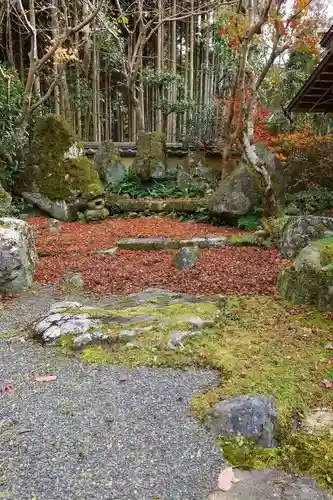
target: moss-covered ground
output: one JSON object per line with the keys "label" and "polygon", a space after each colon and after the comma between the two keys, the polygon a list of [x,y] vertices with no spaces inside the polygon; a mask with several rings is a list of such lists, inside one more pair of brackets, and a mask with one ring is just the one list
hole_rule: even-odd
{"label": "moss-covered ground", "polygon": [[[184,316],[195,315],[205,319],[215,318],[217,313],[216,305],[198,303],[184,306],[177,304],[162,306],[158,301],[131,309],[117,310],[117,315],[138,315],[143,314],[156,315],[156,320],[152,329],[134,339],[136,347],[131,349],[123,342],[116,342],[106,346],[88,346],[79,354],[86,362],[124,364],[128,366],[146,365],[155,367],[168,366],[181,368],[189,366],[208,367],[219,370],[222,384],[192,399],[192,408],[203,421],[214,404],[223,398],[246,393],[257,393],[273,395],[276,399],[279,409],[281,426],[279,439],[280,447],[274,450],[265,450],[244,439],[220,440],[226,459],[236,466],[245,467],[281,467],[294,472],[312,476],[324,485],[331,486],[333,482],[333,432],[328,430],[312,435],[306,434],[297,424],[311,409],[332,406],[332,390],[321,387],[321,380],[332,378],[332,351],[324,348],[333,336],[333,322],[311,308],[293,308],[268,296],[254,297],[229,297],[229,303],[224,315],[218,319],[214,327],[205,329],[195,336],[187,339],[181,348],[167,349],[167,341],[172,329],[182,330],[187,328],[186,320],[179,322]],[[62,346],[67,352],[69,346]]]}

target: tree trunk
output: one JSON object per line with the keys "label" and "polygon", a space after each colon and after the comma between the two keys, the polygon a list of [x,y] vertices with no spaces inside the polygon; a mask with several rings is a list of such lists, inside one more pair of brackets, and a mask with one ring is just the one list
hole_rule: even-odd
{"label": "tree trunk", "polygon": [[[51,10],[52,36],[55,40],[59,33],[58,20],[58,16],[57,11],[58,9],[57,0],[53,0]],[[56,114],[60,114],[60,95],[59,86],[60,85],[56,84],[54,90],[54,111]],[[53,57],[53,65],[54,77],[57,77],[59,73],[58,62]]]}
{"label": "tree trunk", "polygon": [[241,142],[245,158],[248,162],[250,168],[252,168],[254,172],[260,176],[260,178],[263,190],[264,206],[264,215],[267,217],[277,217],[278,215],[279,209],[277,197],[272,184],[272,180],[270,175],[265,164],[260,160],[257,154],[255,149],[255,145],[251,143],[249,138],[247,132],[244,132],[243,137]]}
{"label": "tree trunk", "polygon": [[[37,34],[35,14],[35,1],[33,0],[29,0],[29,15],[30,23],[33,29],[33,33],[31,41],[31,56],[36,62],[38,59],[38,55]],[[40,80],[38,75],[35,75],[34,82],[34,87],[37,98],[38,100],[41,97]]]}
{"label": "tree trunk", "polygon": [[129,92],[133,105],[136,114],[137,134],[139,134],[145,131],[144,116],[143,111],[141,106],[141,102],[142,102],[141,98],[136,96],[135,88],[132,88]]}

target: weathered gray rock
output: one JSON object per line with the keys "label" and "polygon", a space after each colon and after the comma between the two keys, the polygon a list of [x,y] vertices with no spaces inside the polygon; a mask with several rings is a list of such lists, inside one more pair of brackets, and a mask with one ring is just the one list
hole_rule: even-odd
{"label": "weathered gray rock", "polygon": [[97,254],[102,254],[109,255],[113,257],[116,257],[117,252],[118,248],[116,247],[113,248],[104,250],[98,250],[91,252]]}
{"label": "weathered gray rock", "polygon": [[239,165],[239,167],[220,182],[216,190],[208,202],[208,209],[213,215],[223,219],[232,219],[248,213],[254,203],[259,198],[255,188],[255,175],[244,162]]}
{"label": "weathered gray rock", "polygon": [[62,302],[53,304],[46,313],[33,324],[33,337],[42,342],[48,344],[55,344],[59,343],[60,339],[67,336],[76,336],[76,345],[91,343],[92,339],[103,339],[103,333],[101,332],[102,322],[97,318],[91,317],[87,311],[83,307],[83,305],[77,302]]}
{"label": "weathered gray rock", "polygon": [[330,239],[324,239],[313,242],[309,245],[301,250],[291,266],[281,271],[278,278],[277,289],[280,296],[285,299],[296,304],[306,304],[313,305],[321,311],[333,311],[333,245]]}
{"label": "weathered gray rock", "polygon": [[[184,337],[184,332],[189,336],[200,334],[199,326],[208,327],[219,310],[216,301],[205,297],[198,297],[151,288],[138,293],[122,296],[110,297],[105,305],[85,305],[79,302],[56,302],[31,325],[31,334],[34,339],[46,345],[60,344],[65,343],[67,347],[77,349],[96,342],[112,345],[114,349],[123,348],[125,343],[135,342],[135,338],[140,339],[139,348],[168,348],[171,332],[178,334],[171,337],[175,344]],[[192,318],[193,324],[189,322],[185,325],[184,318]]]}
{"label": "weathered gray rock", "polygon": [[163,212],[164,213],[194,213],[201,212],[205,207],[205,201],[202,199],[192,199],[188,198],[163,200],[147,199],[137,199],[115,196],[112,195],[107,197],[106,204],[110,210],[110,212],[114,214],[123,213],[129,214],[130,213],[138,213],[147,212],[151,214]]}
{"label": "weathered gray rock", "polygon": [[280,252],[283,258],[292,258],[296,257],[298,253],[312,241],[320,239],[327,235],[329,236],[333,229],[333,218],[317,216],[302,216],[298,217],[292,217],[285,227],[279,243]]}
{"label": "weathered gray rock", "polygon": [[94,209],[90,209],[86,210],[84,214],[87,221],[95,221],[104,220],[109,217],[109,212],[107,208],[103,207],[104,208]]}
{"label": "weathered gray rock", "polygon": [[176,331],[171,334],[168,346],[169,349],[173,349],[184,346],[183,345],[183,341],[187,338],[195,336],[199,332],[187,331]]}
{"label": "weathered gray rock", "polygon": [[78,336],[73,339],[73,349],[78,349],[76,350],[82,349],[88,345],[89,345],[102,342],[102,341],[107,340],[105,336],[100,332],[95,332],[91,333],[87,332],[85,333],[79,334]]}
{"label": "weathered gray rock", "polygon": [[130,169],[131,173],[137,176],[143,180],[155,179],[157,180],[165,178],[167,171],[166,139],[165,134],[156,131],[154,131],[156,132],[143,133],[139,135],[137,142],[137,151],[134,163],[133,164]]}
{"label": "weathered gray rock", "polygon": [[319,408],[313,410],[306,415],[302,422],[302,428],[306,431],[310,433],[314,433],[319,431],[328,430],[333,430],[333,408]]}
{"label": "weathered gray rock", "polygon": [[181,318],[180,317],[179,324],[186,323],[188,324],[190,328],[195,330],[196,329],[209,328],[213,326],[214,326],[215,322],[212,320],[204,320],[201,318],[197,316],[185,316]]}
{"label": "weathered gray rock", "polygon": [[287,187],[287,176],[282,165],[281,161],[277,158],[275,153],[268,149],[266,145],[262,143],[256,143],[255,149],[257,154],[261,161],[263,161],[265,165],[267,170],[271,177],[274,185],[274,190],[278,200],[282,205],[285,200],[286,191]]}
{"label": "weathered gray rock", "polygon": [[38,186],[34,182],[29,185],[30,191],[22,191],[21,194],[24,199],[40,208],[44,212],[52,216],[52,218],[65,221],[71,220],[75,220],[77,214],[86,204],[79,199],[70,201],[60,200],[52,200],[46,196],[40,193]]}
{"label": "weathered gray rock", "polygon": [[1,184],[0,185],[0,217],[10,216],[12,212],[12,208],[11,205],[12,199],[11,195],[7,192],[5,190]]}
{"label": "weathered gray rock", "polygon": [[48,219],[47,224],[48,229],[50,233],[57,234],[60,232],[61,228],[61,223],[59,220],[51,218],[52,219]]}
{"label": "weathered gray rock", "polygon": [[245,395],[228,399],[217,404],[208,419],[208,426],[214,433],[220,436],[243,436],[252,439],[260,445],[267,448],[271,448],[277,445],[276,438],[278,427],[278,411],[273,397],[258,395]]}
{"label": "weathered gray rock", "polygon": [[200,254],[199,248],[197,246],[193,246],[191,247],[183,247],[178,250],[175,256],[175,265],[178,270],[184,270],[193,267]]}
{"label": "weathered gray rock", "polygon": [[94,162],[102,180],[107,184],[112,186],[117,184],[123,180],[127,173],[126,168],[122,162],[121,157],[118,150],[114,144],[110,141],[106,141],[101,144],[99,149],[94,158]]}
{"label": "weathered gray rock", "polygon": [[[255,203],[262,195],[259,187],[260,183],[260,179],[256,173],[250,168],[243,159],[235,170],[226,177],[222,179],[208,203],[208,207],[211,213],[215,216],[225,220],[233,219],[248,213]],[[266,167],[271,176],[275,193],[280,202],[283,202],[285,191],[285,181],[281,164],[276,158],[277,157],[262,144],[256,144],[256,151],[260,159],[265,162]]]}
{"label": "weathered gray rock", "polygon": [[209,496],[208,500],[296,500],[332,500],[332,495],[326,490],[317,485],[315,481],[307,477],[302,477],[292,474],[287,473],[282,470],[268,469],[253,469],[249,471],[234,469],[235,477],[239,479],[238,483],[233,485],[230,491],[225,492],[219,491],[214,492]]}
{"label": "weathered gray rock", "polygon": [[4,217],[0,219],[0,290],[4,292],[19,292],[28,289],[32,285],[36,265],[38,260],[33,233],[31,228],[28,223],[20,219]]}
{"label": "weathered gray rock", "polygon": [[184,247],[211,248],[216,248],[223,247],[230,243],[228,237],[222,236],[208,236],[206,237],[196,237],[188,239],[168,238],[162,237],[140,238],[126,238],[122,239],[117,242],[117,247],[126,250],[147,250],[145,251],[154,250],[163,250],[180,249]]}
{"label": "weathered gray rock", "polygon": [[87,208],[91,210],[98,210],[103,209],[105,205],[105,201],[103,198],[99,197],[97,198],[96,198],[87,202]]}
{"label": "weathered gray rock", "polygon": [[77,289],[83,289],[84,287],[84,280],[81,274],[82,273],[67,272],[62,278],[62,282],[65,284]]}

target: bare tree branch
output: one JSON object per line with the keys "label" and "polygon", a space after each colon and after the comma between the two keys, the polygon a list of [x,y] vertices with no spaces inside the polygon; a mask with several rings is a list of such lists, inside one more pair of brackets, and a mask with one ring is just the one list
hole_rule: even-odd
{"label": "bare tree branch", "polygon": [[34,111],[49,99],[52,94],[54,90],[54,89],[61,79],[64,68],[61,68],[61,69],[56,77],[54,78],[47,91],[39,100],[30,107],[30,111],[31,113]]}

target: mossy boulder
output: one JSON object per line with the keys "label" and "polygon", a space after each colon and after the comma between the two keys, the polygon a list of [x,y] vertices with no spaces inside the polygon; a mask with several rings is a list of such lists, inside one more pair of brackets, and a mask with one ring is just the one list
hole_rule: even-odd
{"label": "mossy boulder", "polygon": [[[258,201],[263,198],[262,184],[260,176],[243,159],[235,170],[221,180],[215,192],[210,199],[208,207],[211,213],[216,217],[227,220],[237,219],[240,216],[247,214]],[[283,174],[281,164],[276,158],[277,157],[262,144],[256,144],[256,153],[265,166],[271,177],[273,189],[279,203],[283,203],[284,199],[286,183]]]}
{"label": "mossy boulder", "polygon": [[302,249],[290,267],[281,271],[278,280],[278,292],[281,297],[296,304],[305,304],[314,305],[319,311],[333,311],[333,238],[326,238],[314,242]]}
{"label": "mossy boulder", "polygon": [[51,114],[41,117],[36,123],[32,145],[26,167],[17,184],[20,194],[27,200],[33,203],[56,219],[67,220],[75,219],[78,211],[83,211],[89,200],[102,196],[103,188],[99,176],[93,165],[87,157],[80,155],[81,148],[68,122],[61,116]]}
{"label": "mossy boulder", "polygon": [[333,235],[333,218],[317,216],[302,216],[298,217],[291,217],[285,226],[278,246],[283,258],[295,258],[300,251],[304,248],[312,241],[318,240],[326,236]]}
{"label": "mossy boulder", "polygon": [[258,191],[256,187],[259,183],[255,175],[245,162],[242,162],[235,170],[220,182],[216,190],[209,200],[208,205],[209,212],[214,216],[226,220],[235,219],[240,216],[247,214],[258,199]]}
{"label": "mossy boulder", "polygon": [[11,205],[12,199],[11,195],[6,191],[5,190],[1,184],[0,185],[0,217],[11,215],[12,209]]}
{"label": "mossy boulder", "polygon": [[145,181],[153,179],[159,180],[165,178],[167,173],[167,165],[166,137],[163,133],[155,131],[156,132],[142,133],[140,134],[137,141],[137,151],[135,160],[130,169],[131,174],[138,176],[141,179]]}
{"label": "mossy boulder", "polygon": [[0,292],[23,292],[31,287],[38,258],[34,238],[33,231],[30,225],[22,220],[9,217],[4,217],[0,219]]}
{"label": "mossy boulder", "polygon": [[102,180],[108,185],[114,185],[118,183],[123,180],[126,175],[126,169],[123,163],[118,150],[114,144],[110,141],[104,141],[101,145],[98,151],[95,156],[94,161],[95,166]]}

